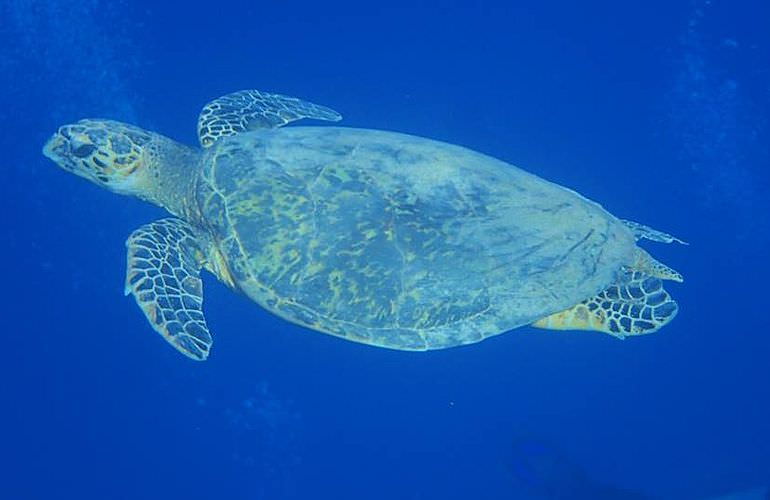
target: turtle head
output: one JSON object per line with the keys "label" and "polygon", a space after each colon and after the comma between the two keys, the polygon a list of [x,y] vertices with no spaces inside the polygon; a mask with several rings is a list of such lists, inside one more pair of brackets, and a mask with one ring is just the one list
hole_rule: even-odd
{"label": "turtle head", "polygon": [[43,149],[43,153],[65,170],[87,179],[112,191],[124,194],[142,195],[143,187],[142,179],[146,178],[146,167],[151,157],[150,145],[156,135],[134,126],[114,121],[85,119],[72,124],[64,125],[48,140]]}

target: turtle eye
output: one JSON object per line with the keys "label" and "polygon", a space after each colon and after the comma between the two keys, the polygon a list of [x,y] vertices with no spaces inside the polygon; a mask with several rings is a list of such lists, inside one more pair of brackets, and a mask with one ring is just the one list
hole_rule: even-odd
{"label": "turtle eye", "polygon": [[96,150],[96,146],[89,144],[83,144],[76,147],[74,147],[71,151],[72,154],[79,158],[83,158],[88,156],[92,154]]}

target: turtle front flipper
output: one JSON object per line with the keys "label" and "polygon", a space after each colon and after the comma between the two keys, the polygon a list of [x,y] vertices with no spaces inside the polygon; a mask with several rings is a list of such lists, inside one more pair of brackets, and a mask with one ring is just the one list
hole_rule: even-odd
{"label": "turtle front flipper", "polygon": [[619,338],[655,332],[673,319],[678,311],[678,305],[663,287],[661,279],[639,270],[625,270],[619,281],[597,295],[564,311],[550,315],[535,322],[531,325],[540,328],[556,330],[590,330],[604,332]]}
{"label": "turtle front flipper", "polygon": [[128,249],[125,294],[131,293],[155,330],[178,350],[194,360],[206,360],[212,343],[212,338],[208,330],[202,310],[202,282],[199,276],[203,261],[203,254],[193,232],[186,223],[178,219],[167,218],[142,226],[131,234],[126,243]]}
{"label": "turtle front flipper", "polygon": [[292,97],[255,90],[243,90],[220,97],[205,105],[198,118],[198,135],[202,147],[210,147],[221,137],[230,136],[249,130],[277,128],[299,119],[306,118],[329,121],[338,121],[342,118],[340,114],[329,108]]}

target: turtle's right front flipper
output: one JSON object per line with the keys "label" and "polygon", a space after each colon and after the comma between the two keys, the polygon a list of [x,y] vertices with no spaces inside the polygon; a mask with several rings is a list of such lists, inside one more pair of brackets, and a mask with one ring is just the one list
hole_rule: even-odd
{"label": "turtle's right front flipper", "polygon": [[202,282],[199,275],[203,260],[203,254],[193,232],[186,223],[178,219],[168,218],[145,225],[133,232],[126,242],[128,250],[125,294],[131,293],[155,330],[184,355],[196,360],[206,360],[212,343],[212,338],[208,330],[202,310]]}

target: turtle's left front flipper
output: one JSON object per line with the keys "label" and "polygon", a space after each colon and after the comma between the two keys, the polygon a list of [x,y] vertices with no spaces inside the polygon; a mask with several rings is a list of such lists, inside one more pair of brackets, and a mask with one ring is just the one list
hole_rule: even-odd
{"label": "turtle's left front flipper", "polygon": [[243,90],[220,97],[205,105],[198,118],[198,134],[201,145],[205,148],[212,146],[218,139],[250,130],[278,128],[294,121],[306,118],[328,121],[339,121],[343,116],[329,108],[293,97],[256,90]]}
{"label": "turtle's left front flipper", "polygon": [[131,293],[155,330],[178,350],[193,360],[206,360],[212,343],[212,338],[208,330],[202,310],[202,282],[199,275],[203,262],[203,253],[193,232],[187,223],[177,219],[169,218],[156,221],[141,227],[132,233],[126,243],[128,249],[125,294]]}

